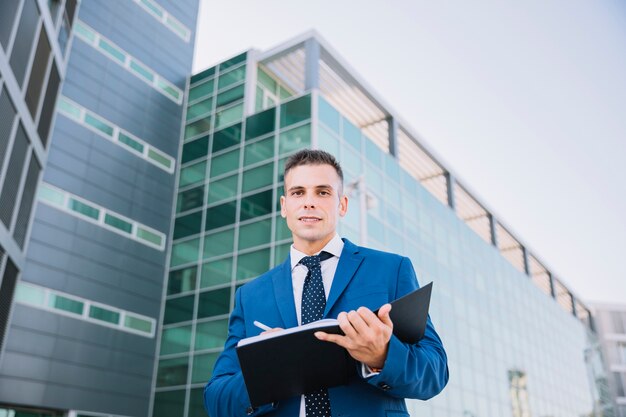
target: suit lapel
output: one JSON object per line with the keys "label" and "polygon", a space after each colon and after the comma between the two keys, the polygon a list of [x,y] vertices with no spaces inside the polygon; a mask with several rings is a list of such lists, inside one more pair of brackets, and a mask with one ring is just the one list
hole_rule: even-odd
{"label": "suit lapel", "polygon": [[293,290],[291,268],[290,256],[288,256],[285,262],[275,272],[272,278],[275,298],[285,328],[288,328],[297,326],[297,318],[295,308]]}
{"label": "suit lapel", "polygon": [[335,274],[324,312],[324,317],[326,317],[353,277],[362,261],[363,261],[363,256],[359,254],[358,247],[345,238],[344,241],[344,245]]}

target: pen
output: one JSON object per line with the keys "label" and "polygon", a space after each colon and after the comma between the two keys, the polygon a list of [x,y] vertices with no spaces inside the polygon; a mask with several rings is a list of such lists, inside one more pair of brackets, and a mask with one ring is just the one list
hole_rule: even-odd
{"label": "pen", "polygon": [[255,326],[263,330],[268,331],[272,329],[268,326],[260,322],[255,320],[253,323]]}

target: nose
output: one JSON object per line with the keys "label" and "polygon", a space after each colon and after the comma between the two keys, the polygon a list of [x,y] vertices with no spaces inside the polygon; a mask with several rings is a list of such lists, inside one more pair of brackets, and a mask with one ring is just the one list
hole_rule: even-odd
{"label": "nose", "polygon": [[313,196],[310,195],[310,194],[305,197],[304,206],[304,208],[309,209],[313,209],[315,208],[315,204]]}

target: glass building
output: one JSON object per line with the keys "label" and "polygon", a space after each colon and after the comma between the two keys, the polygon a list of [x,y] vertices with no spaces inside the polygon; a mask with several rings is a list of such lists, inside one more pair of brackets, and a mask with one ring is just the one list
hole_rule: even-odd
{"label": "glass building", "polygon": [[616,417],[626,417],[626,305],[599,303],[594,303],[591,307],[593,312],[602,351],[607,363],[606,370],[607,370],[606,379],[608,383],[607,395],[612,400]]}
{"label": "glass building", "polygon": [[346,175],[345,187],[352,204],[338,232],[356,243],[410,256],[422,284],[435,281],[430,313],[448,351],[451,380],[444,392],[429,402],[408,401],[412,416],[460,417],[591,416],[598,410],[595,384],[584,358],[593,335],[590,311],[509,228],[484,204],[473,197],[471,191],[425,144],[421,137],[389,107],[317,33],[312,31],[267,51],[250,50],[190,77],[188,84],[179,165],[177,169],[176,200],[166,293],[164,298],[153,406],[153,416],[204,416],[201,393],[227,336],[227,320],[238,287],[286,259],[291,242],[290,233],[278,212],[285,158],[304,146],[327,150],[340,160]]}
{"label": "glass building", "polygon": [[6,336],[0,363],[0,416],[145,416],[149,414],[157,335],[164,281],[183,108],[184,86],[191,70],[198,5],[198,0],[4,0],[0,2],[0,221],[1,267],[0,328]]}

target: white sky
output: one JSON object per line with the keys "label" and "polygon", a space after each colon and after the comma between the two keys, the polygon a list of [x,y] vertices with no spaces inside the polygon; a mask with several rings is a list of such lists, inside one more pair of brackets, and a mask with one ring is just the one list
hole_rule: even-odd
{"label": "white sky", "polygon": [[217,1],[201,0],[194,68],[195,72],[252,47],[266,50],[314,27],[381,97],[419,134],[445,165],[560,279],[587,304],[595,301],[626,303],[626,243],[626,32],[626,4],[618,0],[527,0],[522,2],[393,0],[368,2],[352,0],[239,0]]}

